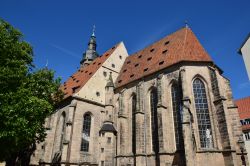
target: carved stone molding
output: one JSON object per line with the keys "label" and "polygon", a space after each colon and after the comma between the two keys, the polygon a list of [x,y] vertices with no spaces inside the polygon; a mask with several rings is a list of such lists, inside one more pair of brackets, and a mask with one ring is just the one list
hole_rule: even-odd
{"label": "carved stone molding", "polygon": [[72,125],[72,121],[68,120],[66,123],[67,126]]}

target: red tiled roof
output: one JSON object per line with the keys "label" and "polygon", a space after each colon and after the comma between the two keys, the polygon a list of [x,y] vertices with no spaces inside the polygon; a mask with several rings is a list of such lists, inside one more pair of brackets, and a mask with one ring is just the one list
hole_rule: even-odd
{"label": "red tiled roof", "polygon": [[240,119],[245,119],[250,118],[250,95],[249,97],[243,98],[235,101],[235,103],[238,107],[238,111],[239,113]]}
{"label": "red tiled roof", "polygon": [[131,82],[158,71],[172,65],[183,61],[187,61],[212,62],[212,60],[208,54],[202,46],[192,31],[188,28],[182,28],[176,32],[168,36],[167,36],[153,44],[138,52],[126,58],[125,62],[117,79],[116,87],[120,87]]}
{"label": "red tiled roof", "polygon": [[250,124],[245,124],[247,125],[243,125],[241,126],[243,131],[245,131],[248,130],[246,131],[250,130]]}
{"label": "red tiled roof", "polygon": [[97,57],[92,63],[87,66],[82,67],[75,73],[65,82],[60,87],[64,94],[64,99],[68,97],[73,95],[74,93],[79,91],[81,87],[83,87],[87,82],[95,73],[112,53],[119,44],[118,44],[107,51],[101,56]]}

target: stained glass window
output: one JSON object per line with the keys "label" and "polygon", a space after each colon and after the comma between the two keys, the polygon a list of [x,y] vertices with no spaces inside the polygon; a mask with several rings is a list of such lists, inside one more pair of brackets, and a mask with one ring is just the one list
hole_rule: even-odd
{"label": "stained glass window", "polygon": [[136,121],[135,117],[136,107],[136,95],[133,95],[132,100],[132,151],[135,155],[136,151]]}
{"label": "stained glass window", "polygon": [[65,113],[63,112],[60,118],[61,131],[60,142],[60,150],[61,152],[63,147],[63,143],[65,132]]}
{"label": "stained glass window", "polygon": [[88,152],[89,150],[90,135],[91,123],[91,116],[89,114],[85,114],[83,120],[82,138],[81,147],[81,151]]}
{"label": "stained glass window", "polygon": [[199,131],[201,148],[212,148],[213,146],[212,136],[211,125],[210,117],[209,113],[208,104],[207,100],[205,87],[203,82],[199,79],[198,78],[194,80],[193,85],[193,90],[195,102],[196,112],[198,124],[198,129]]}
{"label": "stained glass window", "polygon": [[175,135],[176,145],[176,149],[180,149],[183,145],[182,132],[181,115],[181,91],[179,85],[177,83],[173,83],[171,88],[172,102],[173,113],[174,123]]}
{"label": "stained glass window", "polygon": [[160,152],[159,151],[158,130],[157,107],[158,100],[157,89],[155,88],[151,90],[150,95],[150,100],[151,116],[151,127],[152,139],[152,143],[153,151],[156,153]]}

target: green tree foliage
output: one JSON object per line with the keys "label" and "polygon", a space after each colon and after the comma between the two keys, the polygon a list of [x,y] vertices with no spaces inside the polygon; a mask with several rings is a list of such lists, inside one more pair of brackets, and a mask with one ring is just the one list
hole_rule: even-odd
{"label": "green tree foliage", "polygon": [[54,72],[46,68],[37,70],[32,63],[33,61],[33,53],[31,45],[23,40],[21,32],[14,28],[8,23],[3,20],[0,20],[0,161],[13,159],[17,160],[18,157],[20,157],[23,150],[35,143],[43,141],[46,135],[45,132],[44,122],[46,117],[51,114],[55,107],[62,97],[62,93],[59,91],[60,79],[54,79]]}

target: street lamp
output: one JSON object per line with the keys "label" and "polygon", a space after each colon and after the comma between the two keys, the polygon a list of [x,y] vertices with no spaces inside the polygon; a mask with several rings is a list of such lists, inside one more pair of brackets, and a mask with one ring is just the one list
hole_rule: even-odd
{"label": "street lamp", "polygon": [[237,142],[239,146],[241,151],[241,155],[242,165],[245,166],[246,166],[245,156],[244,155],[244,142],[242,134],[239,138],[238,142]]}

